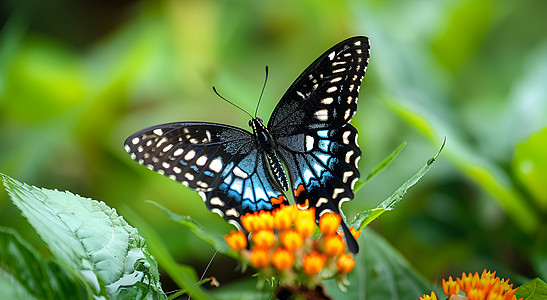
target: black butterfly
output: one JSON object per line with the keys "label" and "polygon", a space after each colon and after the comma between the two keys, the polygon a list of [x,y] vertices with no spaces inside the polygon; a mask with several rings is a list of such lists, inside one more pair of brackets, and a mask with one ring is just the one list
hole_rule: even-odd
{"label": "black butterfly", "polygon": [[[199,122],[186,122],[162,124],[142,130],[130,136],[125,142],[125,148],[133,160],[151,169],[199,192],[210,210],[217,213],[241,229],[240,216],[250,212],[275,209],[282,204],[288,204],[284,193],[291,190],[297,204],[301,207],[315,207],[317,216],[329,211],[340,214],[340,204],[354,198],[353,188],[360,175],[357,166],[361,153],[357,143],[357,130],[348,123],[356,112],[358,93],[369,61],[369,39],[359,36],[347,39],[332,47],[311,64],[295,81],[281,99],[272,114],[266,127],[260,118],[254,117],[248,122],[253,132],[227,125]],[[358,244],[343,221],[342,226],[349,249],[354,253],[358,253]],[[286,173],[282,163],[288,168]]]}

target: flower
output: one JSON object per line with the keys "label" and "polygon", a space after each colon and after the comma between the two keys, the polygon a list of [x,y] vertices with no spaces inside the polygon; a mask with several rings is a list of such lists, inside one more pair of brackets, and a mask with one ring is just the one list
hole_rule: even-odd
{"label": "flower", "polygon": [[315,210],[312,206],[312,208],[301,210],[298,211],[294,221],[295,230],[301,235],[305,237],[311,236],[315,230],[316,223],[315,222]]}
{"label": "flower", "polygon": [[272,230],[261,230],[252,234],[252,239],[256,246],[267,248],[268,248],[272,247],[275,241],[275,236]]}
{"label": "flower", "polygon": [[282,205],[279,209],[275,210],[273,214],[274,222],[274,227],[280,230],[283,230],[290,229],[292,225],[295,213],[294,206]]}
{"label": "flower", "polygon": [[[343,239],[343,234],[337,231],[341,221],[341,215],[333,213],[324,213],[316,224],[315,208],[295,205],[282,205],[273,211],[263,211],[245,214],[241,217],[242,231],[233,231],[224,238],[230,247],[238,252],[243,263],[250,264],[256,268],[260,276],[266,278],[277,277],[284,286],[304,286],[310,289],[320,284],[322,279],[329,278],[335,278],[339,284],[346,284],[345,275],[352,270],[356,264]],[[319,228],[318,234],[314,234],[318,226]]]}
{"label": "flower", "polygon": [[294,261],[294,254],[290,251],[284,248],[281,247],[276,249],[272,255],[272,262],[275,267],[280,270],[284,270],[289,268],[293,265]]}
{"label": "flower", "polygon": [[292,228],[281,233],[281,239],[283,246],[287,249],[291,251],[294,251],[298,249],[302,246],[303,242],[303,238],[294,230]]}
{"label": "flower", "polygon": [[[485,299],[490,300],[516,300],[516,287],[514,290],[512,284],[509,284],[509,279],[501,279],[495,276],[495,272],[490,272],[485,269],[480,276],[477,272],[474,274],[469,273],[469,274],[462,273],[462,278],[458,278],[454,281],[450,276],[448,280],[442,280],[443,292],[451,299],[457,295],[458,299],[477,300],[481,300]],[[437,299],[435,293],[432,291],[431,296],[427,295],[422,296],[420,299],[426,300]]]}
{"label": "flower", "polygon": [[225,236],[225,239],[227,243],[232,249],[237,251],[240,250],[245,249],[247,246],[247,239],[242,231],[238,231],[232,230],[230,234]]}
{"label": "flower", "polygon": [[326,255],[320,253],[316,251],[310,254],[306,254],[304,257],[303,268],[306,274],[311,275],[313,275],[321,271],[321,269],[325,266],[326,260]]}
{"label": "flower", "polygon": [[420,300],[437,300],[436,294],[433,292],[431,292],[431,295],[423,295],[423,296],[418,299]]}
{"label": "flower", "polygon": [[262,247],[254,247],[250,258],[253,265],[258,268],[262,267],[266,267],[269,265],[270,261],[270,252],[268,248]]}
{"label": "flower", "polygon": [[320,231],[324,234],[331,234],[336,233],[341,221],[341,216],[338,214],[331,212],[327,212],[329,213],[325,213],[320,217],[319,224]]}
{"label": "flower", "polygon": [[353,259],[353,256],[350,254],[344,254],[340,255],[336,263],[338,269],[342,274],[346,274],[350,272],[352,270],[356,263]]}
{"label": "flower", "polygon": [[335,233],[326,236],[325,241],[325,253],[329,256],[335,256],[341,254],[345,249],[345,244],[342,238],[339,234]]}

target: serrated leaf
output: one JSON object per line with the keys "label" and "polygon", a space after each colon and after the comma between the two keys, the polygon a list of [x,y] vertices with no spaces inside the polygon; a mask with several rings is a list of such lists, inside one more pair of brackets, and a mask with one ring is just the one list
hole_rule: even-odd
{"label": "serrated leaf", "polygon": [[406,193],[407,190],[418,182],[429,170],[437,158],[444,147],[446,140],[446,138],[438,151],[433,157],[429,159],[423,167],[414,175],[404,183],[388,198],[381,203],[376,208],[363,211],[357,214],[353,220],[349,224],[349,226],[353,226],[359,230],[363,228],[382,214],[387,211],[391,211],[402,199]]}
{"label": "serrated leaf", "polygon": [[[85,294],[82,287],[79,282],[71,273],[55,262],[46,260],[32,247],[27,243],[12,229],[0,227],[0,265],[2,270],[7,272],[18,284],[27,293],[35,296],[39,298],[54,299],[60,299],[69,295],[73,299],[84,299]],[[3,294],[5,290],[0,288]],[[15,284],[13,288],[18,289]]]}
{"label": "serrated leaf", "polygon": [[[406,142],[404,142],[396,148],[392,153],[378,164],[365,178],[365,180],[363,180],[362,184],[365,184],[391,164],[391,163],[402,150],[406,145]],[[360,185],[356,187],[356,191],[357,190],[363,185]]]}
{"label": "serrated leaf", "polygon": [[380,236],[370,229],[365,229],[359,238],[362,251],[355,256],[356,264],[355,268],[346,276],[350,283],[345,293],[339,289],[335,280],[325,280],[324,284],[327,290],[327,294],[334,299],[382,299],[405,300],[416,300],[425,293],[429,293],[436,288],[413,268],[407,260],[394,248]]}
{"label": "serrated leaf", "polygon": [[226,243],[222,235],[214,233],[209,232],[202,226],[199,223],[188,216],[181,216],[174,213],[170,211],[164,207],[160,204],[152,201],[149,202],[162,210],[171,220],[176,222],[188,228],[197,236],[201,239],[210,244],[217,250],[222,253],[235,257],[235,253]]}
{"label": "serrated leaf", "polygon": [[[144,240],[138,233],[136,229],[128,225],[122,217],[104,203],[70,193],[38,188],[22,183],[7,176],[2,175],[7,190],[12,200],[47,245],[56,258],[73,271],[85,285],[87,292],[98,297],[104,297],[117,298],[128,290],[137,290],[148,299],[165,299],[166,297],[161,290],[157,270],[150,270],[157,267],[156,263],[148,252]],[[149,270],[136,270],[145,260]]]}
{"label": "serrated leaf", "polygon": [[522,298],[528,300],[540,300],[547,299],[547,283],[539,278],[532,279],[532,281],[517,288],[517,291],[515,295],[517,299]]}

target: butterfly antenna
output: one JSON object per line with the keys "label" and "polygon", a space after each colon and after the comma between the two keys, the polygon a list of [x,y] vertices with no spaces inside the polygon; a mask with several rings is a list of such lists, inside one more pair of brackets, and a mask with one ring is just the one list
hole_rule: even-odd
{"label": "butterfly antenna", "polygon": [[257,114],[260,102],[264,92],[268,77],[268,66],[266,66],[265,69],[265,79],[263,87],[261,91],[260,95],[255,111],[255,119]]}
{"label": "butterfly antenna", "polygon": [[220,97],[222,99],[239,109],[244,112],[252,118],[254,117],[246,111],[245,110],[234,103],[228,100],[219,94],[214,86],[212,88],[216,95]]}

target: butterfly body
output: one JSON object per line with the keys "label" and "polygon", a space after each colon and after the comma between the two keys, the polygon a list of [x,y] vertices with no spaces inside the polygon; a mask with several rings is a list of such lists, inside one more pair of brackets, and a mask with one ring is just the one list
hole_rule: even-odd
{"label": "butterfly body", "polygon": [[[289,88],[274,110],[266,127],[260,118],[252,118],[249,122],[252,132],[228,125],[199,122],[186,122],[162,124],[139,131],[126,139],[125,148],[133,160],[151,169],[199,192],[209,209],[241,228],[240,217],[245,214],[265,210],[271,211],[283,204],[289,204],[284,194],[289,191],[300,208],[315,207],[317,217],[328,211],[340,214],[340,204],[354,198],[353,189],[360,176],[357,166],[361,153],[357,141],[357,131],[349,122],[356,111],[358,94],[369,58],[369,43],[367,37],[353,37],[339,43],[323,54],[306,69]],[[342,226],[350,250],[356,253],[359,247],[343,221]]]}

